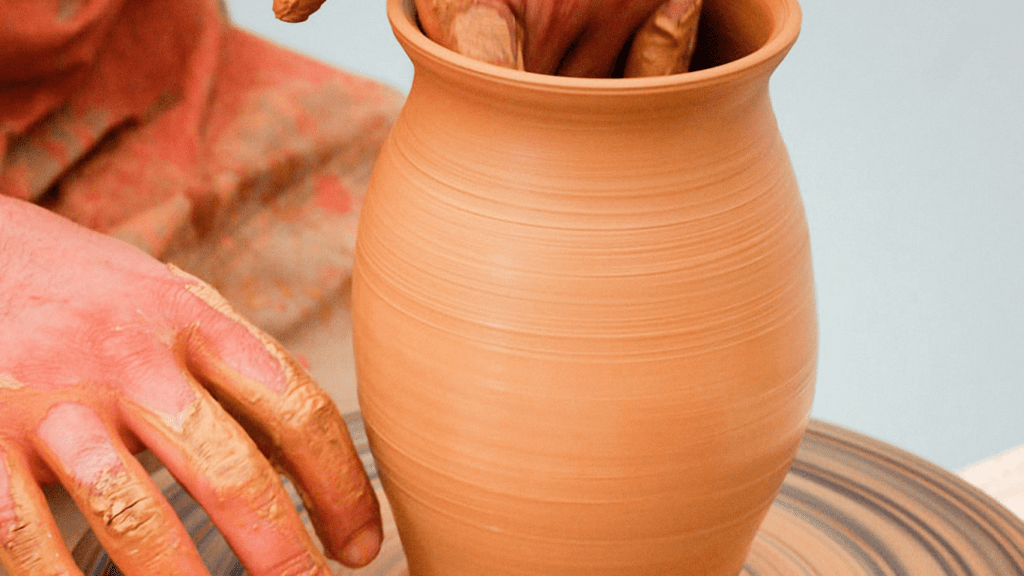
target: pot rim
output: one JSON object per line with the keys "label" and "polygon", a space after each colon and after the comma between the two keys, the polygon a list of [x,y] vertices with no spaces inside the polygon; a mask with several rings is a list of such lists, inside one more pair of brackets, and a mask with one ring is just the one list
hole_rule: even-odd
{"label": "pot rim", "polygon": [[413,52],[446,68],[505,84],[514,84],[552,92],[597,92],[604,93],[619,92],[634,93],[693,88],[728,82],[744,76],[770,74],[794,44],[800,32],[802,14],[798,0],[762,0],[777,11],[780,16],[765,42],[753,52],[737,59],[705,69],[665,76],[633,78],[582,78],[550,75],[511,69],[477,60],[454,52],[427,38],[414,21],[415,8],[414,0],[387,0],[387,14],[395,35],[414,61]]}

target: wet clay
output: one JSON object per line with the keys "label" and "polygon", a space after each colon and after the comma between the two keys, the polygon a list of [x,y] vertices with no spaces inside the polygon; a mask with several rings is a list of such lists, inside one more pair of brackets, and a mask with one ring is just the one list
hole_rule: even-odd
{"label": "wet clay", "polygon": [[280,517],[283,507],[274,500],[267,500],[267,496],[273,493],[278,479],[268,470],[263,470],[249,463],[262,458],[249,438],[239,429],[226,425],[229,417],[217,409],[213,400],[204,394],[188,406],[182,414],[172,420],[152,418],[153,423],[167,433],[169,439],[185,449],[190,470],[208,480],[214,492],[221,501],[238,500],[257,509],[260,516],[266,518]]}
{"label": "wet clay", "polygon": [[631,46],[624,72],[624,77],[639,77],[669,75],[688,71],[696,44],[702,0],[669,0],[651,15],[635,36]]}
{"label": "wet clay", "polygon": [[[208,351],[209,345],[196,335],[189,344],[192,350],[191,361],[197,372],[205,376],[219,401],[246,430],[264,455],[281,471],[293,479],[329,555],[341,559],[349,536],[363,525],[379,524],[377,502],[363,470],[351,468],[358,462],[342,417],[328,395],[314,383],[294,361],[282,356],[289,383],[286,390],[279,394],[268,389],[259,382],[247,379]],[[339,529],[346,524],[351,529]]]}
{"label": "wet clay", "polygon": [[[215,344],[206,340],[198,333],[186,334],[184,347],[189,348],[189,361],[199,374],[205,375],[218,400],[261,441],[261,448],[276,464],[291,468],[284,462],[285,452],[299,444],[307,445],[311,433],[319,439],[327,455],[333,447],[354,453],[343,425],[344,421],[328,396],[278,342],[236,313],[225,299],[215,290],[173,266],[168,266],[174,274],[192,281],[186,288],[218,312],[235,322],[265,347],[265,352],[276,364],[274,372],[280,376],[268,383],[244,373],[223,360],[214,348]],[[337,483],[341,478],[335,477],[330,480]]]}
{"label": "wet clay", "polygon": [[310,15],[318,10],[325,0],[274,0],[273,9],[276,17],[281,20],[287,22],[298,22],[305,21]]}
{"label": "wet clay", "polygon": [[124,567],[146,566],[147,573],[158,575],[177,575],[183,567],[199,565],[187,533],[181,528],[173,511],[156,490],[142,468],[124,447],[116,444],[107,427],[91,409],[83,405],[65,402],[53,405],[38,427],[39,447],[48,462],[76,502],[111,557]]}
{"label": "wet clay", "polygon": [[[326,565],[323,558],[297,521],[293,508],[274,469],[266,463],[257,447],[241,427],[237,426],[212,397],[195,385],[196,399],[179,415],[173,417],[159,416],[141,407],[129,405],[128,410],[158,431],[177,452],[180,463],[169,458],[168,467],[177,474],[186,474],[190,485],[202,485],[203,494],[212,494],[215,502],[200,498],[209,511],[211,504],[216,504],[217,510],[211,512],[219,521],[245,525],[245,532],[249,535],[260,533],[258,540],[263,541],[272,533],[275,541],[290,539],[304,553],[295,555],[295,560],[305,566],[309,574],[322,572]],[[235,526],[224,531],[231,539]],[[162,455],[167,455],[166,446],[158,449]]]}
{"label": "wet clay", "polygon": [[547,76],[500,68],[457,55],[428,41],[415,25],[408,2],[389,1],[391,22],[417,70],[407,102],[376,164],[361,218],[353,286],[353,320],[360,401],[372,446],[414,576],[504,574],[735,576],[786,473],[807,424],[813,394],[817,333],[808,231],[796,182],[771,108],[767,81],[798,35],[799,9],[793,0],[705,0],[701,18],[718,41],[696,45],[695,72],[652,78],[588,79]]}
{"label": "wet clay", "polygon": [[500,66],[517,69],[524,69],[523,49],[524,30],[520,21],[506,3],[496,0],[477,2],[470,0],[455,0],[443,1],[433,0],[424,4],[428,7],[419,19],[419,23],[430,36],[449,49],[477,60]]}
{"label": "wet clay", "polygon": [[[182,335],[181,348],[190,370],[202,379],[217,400],[245,429],[264,455],[281,471],[293,479],[329,555],[354,564],[362,563],[345,557],[344,547],[355,533],[367,526],[379,531],[378,504],[368,480],[358,461],[342,417],[332,400],[278,342],[240,316],[216,290],[171,265],[171,272],[186,280],[186,289],[243,330],[262,347],[262,352],[274,367],[259,374],[238,370],[239,362],[229,362],[216,342],[210,340],[198,326]],[[203,433],[190,434],[194,442],[204,438]]]}
{"label": "wet clay", "polygon": [[65,567],[74,564],[62,541],[52,535],[59,533],[49,513],[45,497],[33,481],[27,465],[17,456],[0,446],[0,564],[10,567],[11,576],[58,576],[69,574]]}
{"label": "wet clay", "polygon": [[478,60],[511,68],[523,69],[523,30],[517,21],[507,19],[497,9],[486,6],[472,6],[460,12],[454,17],[450,27],[451,38],[448,45],[460,53]]}
{"label": "wet clay", "polygon": [[18,390],[23,388],[23,384],[16,380],[8,374],[4,374],[0,373],[0,389],[14,390]]}

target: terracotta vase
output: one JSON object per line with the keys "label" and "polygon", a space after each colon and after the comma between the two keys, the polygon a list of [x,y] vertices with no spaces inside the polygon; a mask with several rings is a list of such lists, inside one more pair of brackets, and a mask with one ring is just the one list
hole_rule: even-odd
{"label": "terracotta vase", "polygon": [[412,575],[654,575],[735,576],[799,446],[813,396],[817,335],[808,233],[796,182],[769,102],[769,77],[797,37],[801,14],[795,0],[706,0],[693,73],[642,79],[573,79],[506,70],[459,56],[429,41],[418,30],[409,1],[389,0],[391,24],[417,69],[408,100],[377,163],[360,222],[353,290],[353,318],[360,403],[386,492],[392,504]]}

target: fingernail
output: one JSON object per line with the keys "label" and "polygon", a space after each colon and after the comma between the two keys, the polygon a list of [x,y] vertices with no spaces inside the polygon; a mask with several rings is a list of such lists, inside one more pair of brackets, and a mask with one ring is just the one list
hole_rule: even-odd
{"label": "fingernail", "polygon": [[372,525],[361,531],[352,538],[345,547],[340,558],[341,562],[350,567],[358,567],[363,566],[375,558],[379,551],[382,543],[382,535],[379,527]]}
{"label": "fingernail", "polygon": [[522,68],[522,46],[521,35],[514,17],[510,11],[502,11],[490,6],[473,5],[454,16],[451,23],[450,35],[454,50],[466,56],[493,64],[511,68]]}

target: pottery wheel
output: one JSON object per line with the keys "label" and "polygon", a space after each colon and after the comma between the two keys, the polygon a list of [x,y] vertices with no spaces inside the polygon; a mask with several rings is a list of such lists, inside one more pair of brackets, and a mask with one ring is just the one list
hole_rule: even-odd
{"label": "pottery wheel", "polygon": [[[889,445],[835,426],[813,421],[794,464],[754,544],[742,574],[746,576],[921,576],[944,575],[967,576],[1024,576],[1024,523],[994,500],[947,471]],[[213,576],[240,576],[246,573],[201,508],[162,469],[153,476],[192,535]],[[360,414],[354,413],[346,418],[359,452],[381,498],[385,521],[385,541],[381,554],[371,565],[356,571],[337,566],[338,576],[404,576],[407,570],[398,537],[371,458]],[[74,557],[87,576],[120,576],[90,532],[75,546]]]}

